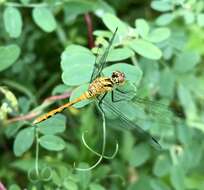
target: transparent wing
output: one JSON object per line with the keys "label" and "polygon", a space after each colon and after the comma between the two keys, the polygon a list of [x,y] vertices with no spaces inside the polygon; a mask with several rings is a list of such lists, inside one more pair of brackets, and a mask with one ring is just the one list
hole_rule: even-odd
{"label": "transparent wing", "polygon": [[[182,112],[180,111],[172,110],[168,105],[155,101],[148,100],[137,96],[133,96],[135,97],[131,100],[131,103],[137,108],[135,109],[141,110],[144,112],[143,116],[140,117],[141,114],[135,114],[135,118],[138,120],[147,120],[152,122],[154,121],[158,123],[159,122],[162,126],[163,124],[168,125],[172,125],[172,121],[173,122],[177,121],[180,122],[184,119],[182,119],[184,116]],[[123,94],[116,92],[118,93],[114,93],[116,97],[116,99],[119,99],[128,100],[129,93],[125,94]]]}
{"label": "transparent wing", "polygon": [[111,47],[116,35],[118,28],[116,28],[115,32],[114,32],[112,37],[109,42],[108,46],[105,50],[102,56],[101,55],[99,60],[98,57],[100,56],[97,56],[94,66],[94,67],[90,81],[91,82],[101,75],[101,72],[105,66],[107,57]]}
{"label": "transparent wing", "polygon": [[135,106],[140,108],[143,109],[143,110],[149,118],[149,120],[154,121],[160,122],[161,124],[165,124],[172,125],[172,119],[174,115],[174,114],[170,108],[167,105],[152,101],[143,99],[139,97],[134,97],[134,99],[132,101]]}
{"label": "transparent wing", "polygon": [[168,105],[154,101],[144,99],[136,96],[133,100],[134,105],[139,106],[137,107],[142,107],[146,114],[148,115],[149,119],[149,120],[154,121],[158,123],[163,126],[165,125],[165,126],[169,125],[170,126],[174,126],[175,122],[178,123],[184,123],[184,117],[185,117],[182,111],[180,110],[173,109]]}
{"label": "transparent wing", "polygon": [[117,106],[117,103],[111,103],[106,99],[104,99],[102,103],[102,107],[105,113],[111,112],[111,114],[115,116],[115,120],[116,118],[119,122],[119,125],[124,128],[127,129],[133,129],[133,130],[138,138],[142,140],[146,140],[147,141],[157,149],[161,149],[161,146],[155,138],[153,137],[147,132],[143,129],[137,124],[133,121],[127,116],[125,115],[128,115],[120,111],[120,106]]}

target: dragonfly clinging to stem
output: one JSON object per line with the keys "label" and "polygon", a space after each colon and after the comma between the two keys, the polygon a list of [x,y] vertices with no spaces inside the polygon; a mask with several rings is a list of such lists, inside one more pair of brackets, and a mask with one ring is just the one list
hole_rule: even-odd
{"label": "dragonfly clinging to stem", "polygon": [[[112,37],[109,42],[108,46],[100,58],[98,62],[96,60],[94,67],[91,78],[90,83],[88,90],[79,97],[45,114],[41,116],[40,116],[33,121],[33,125],[41,122],[51,117],[56,114],[61,112],[65,109],[83,100],[89,99],[92,98],[97,98],[99,107],[100,107],[102,111],[103,109],[101,105],[102,104],[105,97],[109,92],[111,93],[112,101],[115,102],[114,97],[114,93],[113,93],[115,89],[119,91],[117,87],[124,84],[126,80],[125,79],[125,75],[123,72],[119,71],[114,71],[111,76],[112,77],[108,77],[102,76],[102,71],[105,66],[107,57],[117,32],[117,27]],[[157,141],[157,140],[144,130],[136,124],[130,120],[118,110],[113,106],[106,104],[109,108],[110,109],[117,114],[122,123],[123,122],[124,122],[134,129],[139,137],[145,138],[147,140],[152,144],[158,146],[156,147],[160,147],[160,145]]]}

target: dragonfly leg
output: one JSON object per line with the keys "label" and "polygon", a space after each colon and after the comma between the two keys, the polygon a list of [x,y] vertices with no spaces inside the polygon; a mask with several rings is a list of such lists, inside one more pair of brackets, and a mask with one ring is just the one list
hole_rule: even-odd
{"label": "dragonfly leg", "polygon": [[102,109],[101,105],[103,100],[107,94],[107,92],[100,98],[98,98],[99,102],[98,104],[101,109]]}
{"label": "dragonfly leg", "polygon": [[123,101],[127,100],[124,98],[116,100],[114,98],[114,91],[112,91],[111,94],[111,98],[113,103]]}
{"label": "dragonfly leg", "polygon": [[115,90],[123,94],[129,93],[118,89],[117,87]]}
{"label": "dragonfly leg", "polygon": [[117,88],[115,88],[115,90],[123,94],[127,94],[133,92],[135,91],[130,90],[132,91],[123,91]]}

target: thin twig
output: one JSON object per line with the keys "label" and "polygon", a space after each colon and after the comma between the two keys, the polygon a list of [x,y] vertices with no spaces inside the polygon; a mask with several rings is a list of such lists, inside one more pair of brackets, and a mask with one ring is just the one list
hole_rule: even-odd
{"label": "thin twig", "polygon": [[84,16],[85,21],[87,26],[88,38],[88,45],[91,50],[94,46],[93,33],[93,26],[91,17],[89,13],[86,13]]}
{"label": "thin twig", "polygon": [[59,100],[65,99],[70,97],[71,93],[72,92],[66,92],[66,93],[59,95],[51,96],[45,99],[44,102],[54,101]]}
{"label": "thin twig", "polygon": [[66,93],[59,95],[57,95],[51,96],[45,99],[41,105],[30,112],[28,114],[15,117],[7,120],[7,123],[11,123],[15,122],[20,121],[30,120],[41,114],[42,110],[46,107],[47,107],[54,102],[58,100],[62,100],[67,98],[70,97],[71,93],[72,92],[66,92]]}
{"label": "thin twig", "polygon": [[31,120],[32,119],[38,115],[38,113],[31,113],[24,115],[15,117],[7,120],[7,123],[13,123],[19,121]]}
{"label": "thin twig", "polygon": [[2,182],[0,182],[0,190],[6,190],[6,189]]}

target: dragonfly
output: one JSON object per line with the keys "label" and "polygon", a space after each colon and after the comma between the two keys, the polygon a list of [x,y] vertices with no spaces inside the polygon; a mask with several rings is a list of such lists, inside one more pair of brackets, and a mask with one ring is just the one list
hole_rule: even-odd
{"label": "dragonfly", "polygon": [[[110,77],[103,76],[102,72],[106,64],[107,57],[111,48],[117,33],[118,28],[117,27],[108,43],[108,45],[101,56],[99,60],[97,62],[97,57],[96,59],[91,77],[89,86],[87,91],[77,98],[55,109],[36,118],[33,122],[33,124],[37,124],[53,116],[58,113],[59,113],[73,105],[84,100],[95,98],[98,100],[98,105],[102,111],[104,110],[104,106],[106,107],[116,115],[123,126],[127,126],[135,131],[137,136],[143,140],[147,140],[148,141],[155,147],[160,149],[162,147],[161,146],[157,140],[153,137],[145,130],[139,126],[139,125],[132,121],[115,106],[114,105],[114,104],[122,100],[116,100],[114,97],[114,91],[118,91],[122,94],[127,93],[122,91],[117,87],[124,85],[126,81],[126,77],[124,72],[118,71],[114,71]],[[110,104],[105,101],[104,100],[107,94],[111,94],[111,101],[114,102]]]}

